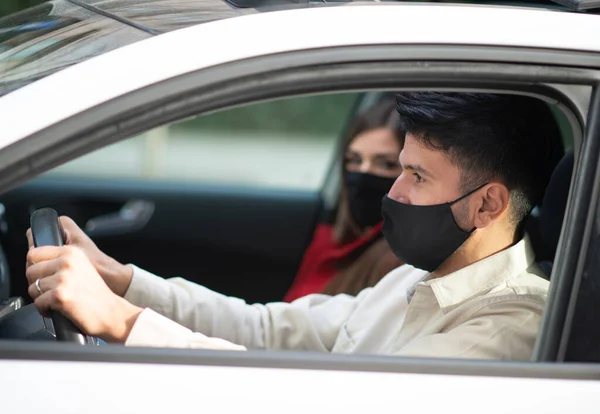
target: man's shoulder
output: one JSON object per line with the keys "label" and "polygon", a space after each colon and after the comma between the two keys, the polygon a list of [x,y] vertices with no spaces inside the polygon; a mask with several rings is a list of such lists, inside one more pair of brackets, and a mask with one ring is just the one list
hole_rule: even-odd
{"label": "man's shoulder", "polygon": [[440,307],[445,314],[460,309],[468,313],[491,306],[497,309],[503,302],[513,302],[517,308],[528,308],[533,305],[536,309],[544,306],[549,288],[549,283],[540,268],[536,264],[532,264],[518,273],[511,274],[498,269],[499,273],[496,277],[483,280],[477,278],[478,274],[465,274],[460,278],[455,277],[451,280],[439,279],[426,282],[433,290]]}
{"label": "man's shoulder", "polygon": [[509,309],[513,312],[517,312],[521,311],[539,313],[544,309],[547,298],[549,286],[549,281],[543,278],[537,270],[532,266],[525,271],[508,279],[503,283],[491,289],[487,292],[472,298],[464,302],[461,307],[465,308],[470,307],[474,313],[486,312],[497,313]]}
{"label": "man's shoulder", "polygon": [[508,279],[506,283],[506,287],[514,292],[515,294],[524,295],[546,296],[548,291],[550,282],[545,274],[539,266],[535,263],[534,263],[524,271]]}

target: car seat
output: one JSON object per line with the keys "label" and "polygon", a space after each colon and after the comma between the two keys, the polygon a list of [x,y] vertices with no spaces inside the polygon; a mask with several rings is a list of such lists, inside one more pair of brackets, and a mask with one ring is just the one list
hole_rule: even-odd
{"label": "car seat", "polygon": [[533,219],[532,223],[528,223],[528,231],[539,232],[537,236],[533,236],[532,239],[536,238],[537,242],[533,243],[537,261],[547,275],[550,276],[564,218],[574,166],[574,152],[571,150],[566,153],[556,167],[553,172],[545,192],[540,212],[538,217]]}

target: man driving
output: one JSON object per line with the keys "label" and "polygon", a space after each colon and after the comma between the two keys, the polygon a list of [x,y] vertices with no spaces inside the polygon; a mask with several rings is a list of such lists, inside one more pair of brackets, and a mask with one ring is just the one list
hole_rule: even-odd
{"label": "man driving", "polygon": [[395,254],[407,264],[392,271],[375,286],[352,296],[309,295],[291,303],[247,304],[241,299],[225,296],[180,278],[166,280],[132,265],[124,265],[102,253],[70,218],[61,218],[67,240],[67,246],[31,248],[27,256],[29,293],[43,315],[54,309],[69,317],[84,333],[129,346],[148,346],[226,349],[283,349],[346,353],[370,353],[390,355],[530,360],[546,299],[548,283],[537,265],[529,239],[523,230],[524,220],[542,196],[551,172],[550,143],[559,132],[548,107],[541,101],[526,96],[473,93],[408,92],[397,94],[397,109],[407,137],[399,159],[403,170],[382,202],[383,234]]}

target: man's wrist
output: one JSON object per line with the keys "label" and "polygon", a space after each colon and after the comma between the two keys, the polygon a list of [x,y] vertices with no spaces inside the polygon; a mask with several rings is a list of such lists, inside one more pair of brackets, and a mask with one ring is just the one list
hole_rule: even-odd
{"label": "man's wrist", "polygon": [[124,297],[131,283],[133,276],[133,267],[129,265],[124,265],[113,259],[109,258],[104,264],[101,274],[103,278],[111,290],[119,296]]}
{"label": "man's wrist", "polygon": [[143,309],[132,304],[120,297],[117,297],[116,303],[111,310],[111,315],[105,329],[106,333],[101,338],[108,342],[121,343],[125,343],[138,317],[143,311]]}

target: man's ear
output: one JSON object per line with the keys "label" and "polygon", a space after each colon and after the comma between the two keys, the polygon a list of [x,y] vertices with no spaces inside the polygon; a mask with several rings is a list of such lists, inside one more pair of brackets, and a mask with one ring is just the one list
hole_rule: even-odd
{"label": "man's ear", "polygon": [[506,186],[502,183],[492,182],[485,186],[480,191],[479,208],[475,215],[474,226],[478,228],[486,227],[496,220],[508,209],[510,197],[510,192]]}

